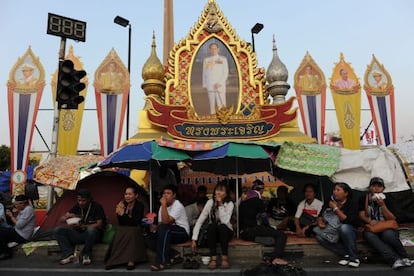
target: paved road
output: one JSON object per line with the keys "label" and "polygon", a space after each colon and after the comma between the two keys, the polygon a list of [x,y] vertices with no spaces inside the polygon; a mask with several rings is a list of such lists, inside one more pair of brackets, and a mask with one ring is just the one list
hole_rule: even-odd
{"label": "paved road", "polygon": [[[73,275],[77,274],[88,275],[103,275],[109,273],[113,275],[125,275],[125,273],[138,273],[143,276],[150,275],[158,275],[158,273],[150,272],[148,264],[144,264],[138,265],[136,269],[132,271],[128,271],[123,267],[117,268],[109,271],[105,270],[102,263],[94,263],[89,266],[83,266],[80,264],[70,264],[63,266],[58,264],[57,260],[57,256],[40,256],[32,255],[27,257],[21,255],[12,259],[0,261],[0,275],[12,276],[17,275],[43,276],[56,275]],[[343,267],[336,264],[337,258],[333,256],[331,257],[319,257],[317,258],[303,257],[293,255],[288,257],[289,261],[303,268],[307,272],[307,276],[320,275],[351,276],[372,276],[375,272],[375,276],[390,275],[414,275],[414,267],[408,268],[398,271],[394,271],[389,267],[380,263],[374,258],[365,260],[358,269]],[[185,270],[178,265],[161,273],[167,275],[188,276],[204,274],[212,274],[212,271],[203,266],[197,270]],[[218,269],[214,271],[215,275],[239,276],[241,271],[250,267],[254,266],[254,264],[240,264],[236,260],[232,260],[232,269],[226,270],[222,270]]]}

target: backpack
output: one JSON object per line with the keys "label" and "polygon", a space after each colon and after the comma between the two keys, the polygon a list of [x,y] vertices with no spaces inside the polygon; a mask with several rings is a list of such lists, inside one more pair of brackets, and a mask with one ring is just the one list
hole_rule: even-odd
{"label": "backpack", "polygon": [[208,229],[210,224],[207,222],[206,222],[201,226],[199,234],[197,241],[197,246],[200,247],[207,247],[208,245]]}

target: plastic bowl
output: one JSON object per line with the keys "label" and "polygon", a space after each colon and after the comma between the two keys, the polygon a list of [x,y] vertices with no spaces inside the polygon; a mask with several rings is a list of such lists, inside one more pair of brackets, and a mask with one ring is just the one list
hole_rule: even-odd
{"label": "plastic bowl", "polygon": [[70,225],[74,225],[79,224],[79,223],[81,219],[82,218],[76,217],[71,217],[73,218],[68,218],[66,221],[67,224]]}
{"label": "plastic bowl", "polygon": [[202,255],[201,260],[204,265],[208,265],[211,259],[211,257],[209,256],[203,256]]}

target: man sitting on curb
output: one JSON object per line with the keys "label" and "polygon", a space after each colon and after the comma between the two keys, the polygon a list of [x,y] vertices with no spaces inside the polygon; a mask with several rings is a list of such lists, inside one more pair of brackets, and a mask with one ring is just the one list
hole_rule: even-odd
{"label": "man sitting on curb", "polygon": [[[54,233],[56,239],[62,252],[62,259],[60,260],[60,264],[64,265],[72,262],[80,256],[75,256],[74,250],[76,244],[85,244],[81,253],[82,259],[82,264],[88,265],[92,262],[90,258],[93,245],[101,239],[103,231],[105,227],[106,217],[102,206],[96,202],[92,201],[92,197],[89,190],[84,189],[77,192],[77,204],[70,209],[61,219],[68,223],[68,227],[59,227],[55,228]],[[69,220],[67,220],[71,218],[78,218],[81,220],[73,222]]]}
{"label": "man sitting on curb", "polygon": [[163,193],[160,202],[161,206],[158,212],[158,226],[154,225],[151,225],[151,231],[156,233],[156,263],[150,266],[152,271],[161,271],[170,266],[174,261],[174,256],[171,255],[172,250],[170,246],[172,244],[182,243],[189,240],[190,226],[189,228],[188,219],[184,207],[178,199],[176,199],[177,189],[175,185],[168,185],[163,188]]}
{"label": "man sitting on curb", "polygon": [[7,259],[12,257],[12,250],[7,245],[11,242],[23,243],[31,238],[34,230],[36,218],[35,217],[35,212],[32,206],[30,205],[29,200],[25,195],[16,195],[14,202],[14,207],[12,211],[6,209],[6,215],[10,220],[13,223],[14,227],[0,227],[0,260]]}

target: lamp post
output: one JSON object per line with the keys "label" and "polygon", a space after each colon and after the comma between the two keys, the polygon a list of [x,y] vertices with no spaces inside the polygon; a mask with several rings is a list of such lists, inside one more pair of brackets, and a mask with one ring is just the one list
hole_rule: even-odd
{"label": "lamp post", "polygon": [[251,29],[252,42],[253,52],[255,52],[255,45],[254,38],[254,34],[257,34],[263,29],[264,25],[260,23],[256,23]]}
{"label": "lamp post", "polygon": [[[131,51],[131,25],[128,19],[126,19],[120,16],[116,16],[114,19],[114,23],[115,23],[123,27],[127,27],[128,25],[128,70],[130,76]],[[128,91],[127,104],[126,124],[126,140],[130,139],[129,138],[129,117],[130,111],[130,91]]]}

